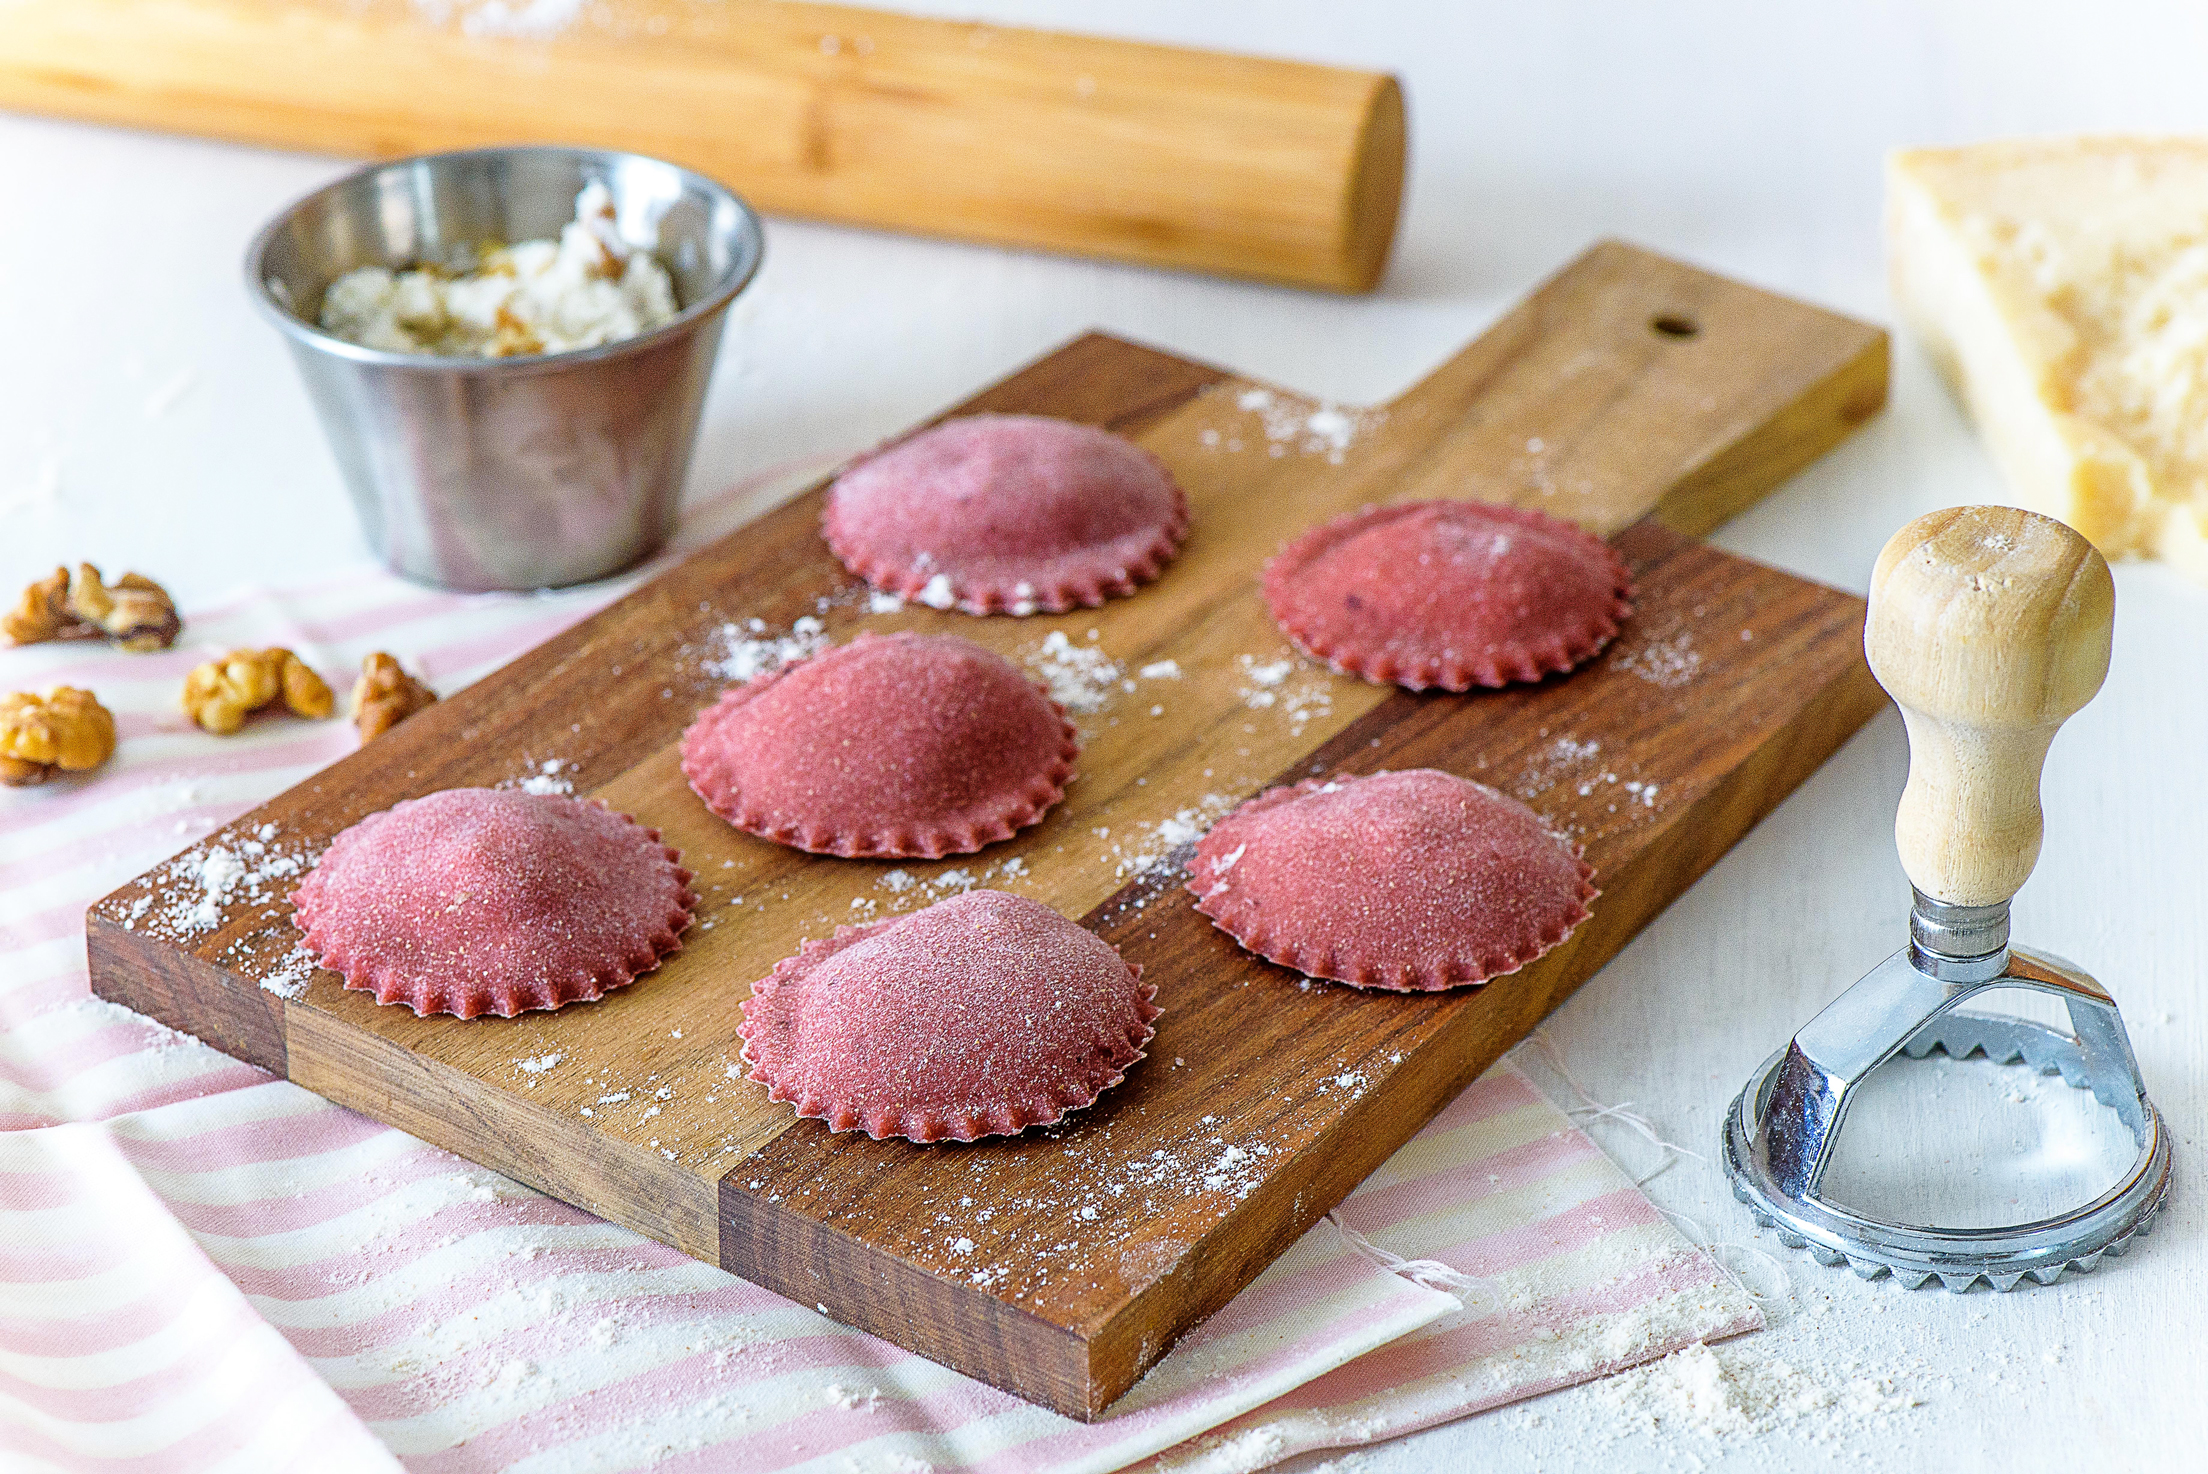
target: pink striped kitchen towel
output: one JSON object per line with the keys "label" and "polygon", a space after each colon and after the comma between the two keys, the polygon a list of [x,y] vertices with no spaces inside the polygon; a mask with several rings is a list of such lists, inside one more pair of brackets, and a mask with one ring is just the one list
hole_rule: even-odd
{"label": "pink striped kitchen towel", "polygon": [[[1754,1305],[1516,1070],[1498,1065],[1096,1424],[1079,1424],[1021,1402],[352,1113],[88,995],[81,914],[93,898],[351,749],[349,725],[266,720],[227,740],[198,734],[174,708],[181,674],[208,648],[286,643],[333,676],[388,648],[448,693],[593,610],[627,584],[538,596],[443,595],[364,568],[306,589],[252,592],[193,615],[175,652],[133,657],[78,643],[0,652],[5,688],[90,685],[118,715],[122,750],[98,776],[0,795],[0,1262],[0,1443],[8,1469],[153,1473],[276,1469],[449,1471],[972,1470],[1256,1469],[1297,1451],[1382,1439],[1759,1325]],[[682,547],[754,515],[804,478],[786,474],[744,486],[690,514]]]}

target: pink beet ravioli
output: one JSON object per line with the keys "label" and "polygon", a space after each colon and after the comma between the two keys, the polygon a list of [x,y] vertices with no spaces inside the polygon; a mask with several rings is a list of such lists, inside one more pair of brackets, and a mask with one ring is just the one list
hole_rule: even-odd
{"label": "pink beet ravioli", "polygon": [[1431,501],[1373,508],[1325,524],[1292,543],[1265,569],[1264,593],[1277,624],[1298,646],[1342,672],[1415,690],[1437,688],[1454,691],[1532,681],[1570,669],[1594,655],[1615,636],[1631,608],[1629,570],[1612,548],[1583,530],[1534,510],[1467,502]]}
{"label": "pink beet ravioli", "polygon": [[1119,436],[1089,426],[1034,416],[983,415],[947,421],[864,459],[842,474],[828,492],[822,533],[840,560],[875,587],[942,609],[1020,615],[1098,605],[1155,577],[1176,552],[1188,529],[1187,499],[1159,459]]}
{"label": "pink beet ravioli", "polygon": [[682,767],[692,787],[713,811],[738,828],[803,850],[852,857],[934,857],[972,852],[1036,822],[1063,796],[1078,750],[1074,729],[1060,708],[1003,657],[954,636],[860,634],[854,641],[729,690],[694,722],[683,738]]}
{"label": "pink beet ravioli", "polygon": [[307,947],[351,989],[372,992],[380,1004],[405,1004],[419,1014],[512,1015],[600,997],[651,970],[677,949],[697,902],[678,852],[661,844],[658,833],[594,802],[511,790],[464,788],[437,792],[373,814],[341,832],[291,900]]}
{"label": "pink beet ravioli", "polygon": [[954,897],[907,916],[838,930],[779,963],[743,1003],[742,1058],[770,1096],[838,1131],[864,1129],[872,1138],[969,1141],[1055,1122],[1121,1081],[1155,1032],[1155,990],[1106,942],[1042,904],[1002,892],[981,890]]}
{"label": "pink beet ravioli", "polygon": [[1477,982],[1514,971],[1560,943],[1589,915],[1594,873],[1574,846],[1549,830],[1531,809],[1490,787],[1435,770],[1418,769],[1276,787],[1249,801],[1215,825],[1196,845],[1188,886],[1199,909],[1246,949],[1305,974],[1370,988],[1425,992]]}

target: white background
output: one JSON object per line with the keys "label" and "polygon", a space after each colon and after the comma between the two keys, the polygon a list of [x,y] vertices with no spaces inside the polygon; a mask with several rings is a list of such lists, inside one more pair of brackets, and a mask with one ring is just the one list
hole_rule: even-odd
{"label": "white background", "polygon": [[[1878,230],[1881,154],[1890,146],[2082,129],[2208,130],[2208,10],[2138,4],[1228,3],[972,0],[956,13],[1393,69],[1409,92],[1414,157],[1402,235],[1381,290],[1357,300],[773,221],[765,271],[734,309],[691,490],[695,494],[803,454],[863,447],[1094,324],[1345,403],[1387,399],[1415,381],[1591,239],[1612,233],[1779,290],[1886,322]],[[1905,1292],[1788,1256],[1794,1318],[1727,1353],[1746,1380],[1760,1359],[1783,1358],[1808,1384],[1844,1390],[1868,1378],[1921,1403],[1872,1415],[1835,1408],[1767,1434],[1713,1439],[1674,1425],[1626,1432],[1614,1397],[1584,1388],[1347,1459],[1357,1469],[1701,1468],[2038,1469],[2183,1467],[2208,1457],[2208,1250],[2202,1246],[2208,924],[2202,844],[2208,592],[2156,566],[2120,566],[2116,652],[2107,690],[2058,740],[2048,768],[2046,853],[2017,905],[2019,939],[2081,960],[2118,994],[2153,1092],[2179,1138],[2176,1196],[2155,1237],[2093,1278],[2006,1296]],[[156,571],[189,607],[247,581],[289,583],[364,556],[348,506],[283,348],[244,300],[239,257],[263,220],[342,163],[34,120],[0,119],[11,176],[0,269],[0,588],[77,557]],[[1877,720],[1549,1021],[1544,1034],[1584,1086],[1707,1156],[1724,1107],[1750,1069],[1824,1002],[1902,941],[1908,896],[1889,828],[1907,754],[1893,715]],[[1859,591],[1883,539],[1918,511],[2004,495],[1965,422],[1905,337],[1886,414],[1716,537],[1724,547]],[[1918,1151],[1949,1181],[1980,1185],[2065,1166],[2067,1101],[2022,1107],[1950,1070],[1925,1109],[1889,1113],[1892,1131],[1945,1129]],[[1713,1165],[1689,1159],[1650,1186],[1724,1240],[1752,1237]],[[1603,1140],[1635,1167],[1658,1160],[1643,1142],[1603,1125]]]}

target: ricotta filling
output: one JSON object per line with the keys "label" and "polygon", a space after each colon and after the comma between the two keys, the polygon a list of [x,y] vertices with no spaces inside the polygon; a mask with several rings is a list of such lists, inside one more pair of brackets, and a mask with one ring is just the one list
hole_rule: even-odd
{"label": "ricotta filling", "polygon": [[576,219],[563,227],[559,237],[468,249],[449,266],[431,263],[396,271],[379,265],[358,268],[334,280],[324,294],[319,320],[323,329],[351,343],[397,353],[489,358],[560,352],[597,347],[637,336],[670,321],[679,309],[670,275],[663,263],[619,236],[610,191],[593,180],[576,197]]}

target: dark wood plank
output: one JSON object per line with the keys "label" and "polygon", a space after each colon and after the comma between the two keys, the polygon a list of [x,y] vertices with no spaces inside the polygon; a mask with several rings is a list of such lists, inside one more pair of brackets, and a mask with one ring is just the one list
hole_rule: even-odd
{"label": "dark wood plank", "polygon": [[[1572,941],[1529,968],[1480,988],[1412,998],[1314,983],[1243,953],[1185,901],[1177,871],[1125,888],[1084,920],[1161,982],[1164,1015],[1149,1065],[1068,1125],[1008,1144],[924,1150],[839,1136],[809,1122],[778,1137],[723,1180],[724,1256],[745,1277],[788,1283],[796,1273],[775,1255],[832,1233],[895,1255],[901,1292],[885,1301],[872,1285],[813,1274],[818,1297],[838,1318],[890,1336],[912,1309],[914,1270],[953,1288],[981,1264],[1010,1270],[1000,1288],[1042,1310],[1040,1321],[992,1330],[1018,1338],[1018,1355],[1052,1368],[1077,1357],[1100,1410],[1185,1329],[1190,1305],[1215,1310],[1598,968],[1879,707],[1883,700],[1860,657],[1861,601],[1704,548],[1649,522],[1619,538],[1642,589],[1639,616],[1655,628],[1692,626],[1718,647],[1693,674],[1666,688],[1639,671],[1632,640],[1586,670],[1530,689],[1455,697],[1396,694],[1276,779],[1429,765],[1516,791],[1585,842],[1606,892]],[[1243,1172],[1203,1186],[1226,1122],[1226,1144],[1281,1164],[1245,1196]],[[1044,1251],[1076,1220],[1092,1247],[1078,1256]],[[1725,641],[1762,647],[1758,661],[1726,660]],[[1161,1148],[1189,1169],[1160,1174],[1145,1164]],[[1155,1190],[1113,1195],[1108,1185],[1157,1178]],[[1652,800],[1634,773],[1662,773]]]}
{"label": "dark wood plank", "polygon": [[90,913],[87,918],[88,966],[98,995],[192,1034],[228,1054],[280,1076],[288,1075],[288,1054],[280,996],[261,988],[243,988],[199,957],[179,948],[142,946],[134,928],[114,914]]}

